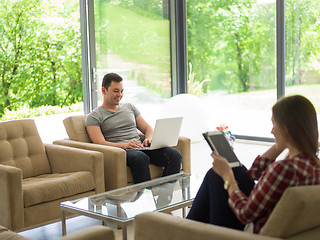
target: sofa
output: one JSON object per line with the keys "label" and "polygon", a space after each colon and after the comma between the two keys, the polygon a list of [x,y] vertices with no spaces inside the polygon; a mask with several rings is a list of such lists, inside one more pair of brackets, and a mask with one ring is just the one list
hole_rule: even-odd
{"label": "sofa", "polygon": [[[133,181],[131,171],[126,165],[126,151],[120,148],[95,144],[92,143],[86,131],[85,124],[86,115],[81,115],[77,116],[71,116],[66,118],[63,122],[69,139],[65,139],[57,140],[53,142],[55,144],[102,152],[104,156],[104,167],[105,185],[106,191],[123,187],[133,184]],[[191,173],[190,150],[191,142],[189,138],[183,137],[179,137],[178,143],[175,147],[181,152],[182,158],[182,172]],[[150,164],[151,179],[161,177],[163,168]],[[142,140],[144,136],[140,134]]]}
{"label": "sofa", "polygon": [[[73,233],[58,239],[59,240],[114,240],[115,238],[114,231],[111,229],[107,227],[101,226],[93,226],[75,233]],[[2,226],[0,226],[0,239],[3,240],[32,240],[32,239],[22,236],[17,233],[13,232],[6,228]]]}
{"label": "sofa", "polygon": [[14,231],[21,231],[30,228],[36,227],[54,221],[60,220],[60,202],[79,198],[103,192],[104,190],[103,155],[99,152],[85,150],[50,144],[43,144],[33,119],[24,119],[2,122],[0,122],[0,203],[0,224]]}
{"label": "sofa", "polygon": [[196,239],[207,240],[228,240],[233,239],[242,240],[277,240],[281,239],[296,240],[311,240],[320,238],[320,185],[315,186],[303,186],[291,187],[286,190],[273,211],[268,220],[259,234],[255,234],[213,225],[180,218],[162,213],[144,213],[135,217],[134,222],[134,238],[137,240],[164,240],[175,239],[192,240]]}

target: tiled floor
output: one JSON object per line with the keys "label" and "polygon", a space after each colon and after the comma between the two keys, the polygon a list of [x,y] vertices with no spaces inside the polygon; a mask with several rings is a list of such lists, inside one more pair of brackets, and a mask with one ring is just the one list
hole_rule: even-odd
{"label": "tiled floor", "polygon": [[[204,175],[207,171],[212,165],[212,160],[210,156],[210,149],[205,141],[198,142],[192,143],[191,150],[191,168],[193,174],[199,174]],[[251,163],[258,154],[262,154],[270,145],[269,143],[261,143],[245,141],[241,140],[237,140],[234,146],[234,150],[238,157],[246,167],[250,167]],[[49,225],[26,231],[20,233],[21,235],[39,240],[53,240],[61,237],[61,222],[57,222]],[[80,216],[67,220],[67,233],[75,232],[90,226],[95,225],[101,224],[101,222],[87,217]],[[128,240],[133,239],[133,229],[132,225],[129,225],[128,230]],[[122,236],[121,230],[117,230],[114,226],[116,238],[120,240]],[[181,211],[178,210],[174,212],[174,215],[181,215]]]}

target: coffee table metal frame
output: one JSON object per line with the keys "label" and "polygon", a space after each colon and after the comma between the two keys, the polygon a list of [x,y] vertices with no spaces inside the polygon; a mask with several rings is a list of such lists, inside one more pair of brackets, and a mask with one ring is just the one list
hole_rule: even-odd
{"label": "coffee table metal frame", "polygon": [[[108,215],[104,215],[88,211],[88,210],[78,208],[67,205],[68,200],[67,202],[62,202],[60,206],[61,213],[62,227],[62,232],[63,236],[66,235],[66,212],[68,212],[93,218],[99,220],[101,220],[103,225],[107,225],[107,223],[112,223],[117,225],[122,228],[123,240],[127,240],[127,225],[133,222],[134,217],[126,219],[121,219],[113,217]],[[152,180],[122,188],[105,192],[87,197],[88,198],[101,195],[108,193],[116,193],[124,189],[129,187],[134,188],[146,188],[150,186],[155,186],[155,184],[162,184],[171,181],[180,179],[184,177],[189,177],[192,175],[188,173],[179,173],[172,175]],[[169,205],[156,210],[153,212],[164,212],[168,213],[182,208],[184,218],[186,213],[185,208],[191,206],[194,198],[190,198],[189,186],[187,186],[187,189],[181,186],[181,190],[184,191],[183,195],[187,194],[188,196],[186,200],[182,200],[181,202],[177,202],[172,205]],[[69,202],[74,202],[73,200]]]}

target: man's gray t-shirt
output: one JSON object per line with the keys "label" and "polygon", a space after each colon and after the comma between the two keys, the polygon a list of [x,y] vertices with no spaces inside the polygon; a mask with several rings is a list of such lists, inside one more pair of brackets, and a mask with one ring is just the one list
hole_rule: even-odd
{"label": "man's gray t-shirt", "polygon": [[117,143],[122,142],[128,142],[132,140],[136,140],[141,143],[137,130],[136,119],[139,116],[140,112],[135,106],[129,103],[120,103],[119,107],[117,112],[113,112],[106,109],[101,106],[95,109],[88,115],[86,119],[85,126],[99,126],[104,137],[106,141]]}

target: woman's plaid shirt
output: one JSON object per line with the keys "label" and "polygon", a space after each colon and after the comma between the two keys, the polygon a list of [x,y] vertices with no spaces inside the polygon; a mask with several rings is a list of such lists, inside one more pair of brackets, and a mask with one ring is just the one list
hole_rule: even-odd
{"label": "woman's plaid shirt", "polygon": [[293,158],[277,161],[272,160],[258,156],[255,160],[251,168],[246,173],[254,179],[258,181],[251,193],[249,197],[248,197],[240,191],[235,191],[229,199],[229,205],[240,221],[245,224],[250,223],[254,223],[254,233],[259,233],[261,229],[267,220],[286,188],[293,186],[306,185],[316,185],[320,184],[320,169],[319,160],[310,159],[307,155],[302,154]]}

